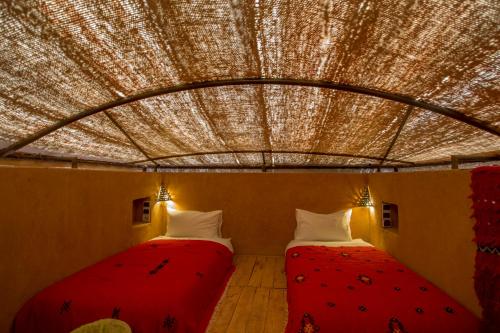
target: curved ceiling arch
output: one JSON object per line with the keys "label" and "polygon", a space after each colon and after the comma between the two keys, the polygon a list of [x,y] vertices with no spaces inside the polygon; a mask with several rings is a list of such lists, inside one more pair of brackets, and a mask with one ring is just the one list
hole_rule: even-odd
{"label": "curved ceiling arch", "polygon": [[[0,150],[0,157],[4,157],[57,130],[89,116],[103,112],[109,117],[106,111],[116,107],[157,96],[166,95],[178,92],[194,90],[215,87],[219,87],[249,85],[280,85],[321,88],[349,92],[383,99],[401,103],[411,106],[416,107],[454,119],[458,121],[495,135],[500,137],[500,130],[484,122],[450,108],[445,107],[418,99],[408,95],[384,91],[355,85],[323,81],[299,79],[281,78],[240,78],[238,79],[202,81],[155,89],[135,94],[128,97],[120,98],[116,100],[88,109],[66,118],[24,139],[14,143]],[[140,151],[144,154],[141,148],[118,126],[117,126]],[[148,160],[153,160],[145,154]]]}
{"label": "curved ceiling arch", "polygon": [[415,163],[396,159],[388,159],[383,157],[364,155],[353,154],[333,153],[313,151],[284,150],[234,150],[232,151],[219,151],[201,152],[181,154],[176,154],[164,156],[130,162],[130,164],[134,164],[152,161],[166,160],[170,159],[187,157],[200,156],[212,155],[233,154],[246,154],[250,153],[269,154],[294,154],[319,156],[340,157],[354,158],[367,159],[381,162],[382,161],[386,161],[400,163],[402,164],[415,165]]}

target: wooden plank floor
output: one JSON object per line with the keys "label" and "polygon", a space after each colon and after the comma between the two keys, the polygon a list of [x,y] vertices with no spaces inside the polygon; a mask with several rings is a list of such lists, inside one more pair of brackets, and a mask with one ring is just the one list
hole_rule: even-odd
{"label": "wooden plank floor", "polygon": [[235,257],[236,268],[225,294],[220,302],[207,331],[209,333],[280,333],[284,332],[287,319],[286,282],[284,271],[284,257],[272,256],[262,256],[240,255]]}

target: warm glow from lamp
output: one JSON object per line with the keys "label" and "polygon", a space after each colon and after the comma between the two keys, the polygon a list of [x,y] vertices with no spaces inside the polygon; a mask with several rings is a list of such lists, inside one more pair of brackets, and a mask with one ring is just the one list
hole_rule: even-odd
{"label": "warm glow from lamp", "polygon": [[172,210],[176,210],[176,208],[175,204],[172,200],[168,200],[170,201],[167,201],[167,209],[171,211]]}
{"label": "warm glow from lamp", "polygon": [[157,202],[167,202],[172,200],[172,199],[164,184],[161,184],[160,189],[158,193]]}
{"label": "warm glow from lamp", "polygon": [[373,207],[374,205],[371,199],[370,192],[368,186],[365,186],[358,201],[357,202],[357,207]]}

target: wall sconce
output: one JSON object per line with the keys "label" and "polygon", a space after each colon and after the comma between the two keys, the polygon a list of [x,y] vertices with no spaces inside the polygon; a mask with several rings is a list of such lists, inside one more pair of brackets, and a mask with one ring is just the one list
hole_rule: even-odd
{"label": "wall sconce", "polygon": [[368,186],[366,185],[363,190],[359,199],[356,204],[357,207],[373,207],[374,205],[371,199],[370,192]]}
{"label": "wall sconce", "polygon": [[160,187],[160,189],[158,193],[157,202],[165,202],[170,201],[172,200],[171,196],[167,190],[163,183],[162,183]]}

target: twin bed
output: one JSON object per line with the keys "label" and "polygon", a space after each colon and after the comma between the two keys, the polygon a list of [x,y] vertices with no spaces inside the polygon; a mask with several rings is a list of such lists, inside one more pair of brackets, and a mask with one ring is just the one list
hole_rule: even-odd
{"label": "twin bed", "polygon": [[16,316],[13,329],[13,333],[67,333],[89,323],[105,318],[112,318],[123,321],[135,333],[152,333],[156,332],[179,333],[200,333],[205,332],[214,310],[234,269],[233,262],[233,250],[230,240],[221,237],[222,211],[205,212],[187,211],[185,212],[169,212],[169,218],[167,234],[133,247],[76,273],[49,287],[36,295],[23,306]]}
{"label": "twin bed", "polygon": [[395,333],[439,333],[478,332],[478,319],[463,307],[429,282],[410,270],[386,253],[361,240],[334,242],[316,242],[292,241],[287,248],[286,257],[286,265],[289,318],[286,333],[313,333],[317,332],[368,333],[372,332]]}
{"label": "twin bed", "polygon": [[174,239],[166,237],[160,237],[138,245],[87,268],[47,288],[28,301],[19,312],[15,320],[14,333],[38,332],[57,333],[68,333],[84,324],[104,318],[120,319],[128,324],[134,333],[173,332],[187,332],[200,333],[205,331],[215,307],[233,270],[232,248],[226,239]]}
{"label": "twin bed", "polygon": [[[198,333],[205,332],[213,312],[234,269],[232,258],[233,250],[230,241],[221,237],[222,211],[215,214],[193,212],[171,217],[169,224],[170,234],[138,245],[72,275],[40,292],[25,304],[16,316],[13,333],[40,332],[67,333],[87,323],[104,318],[113,318],[125,321],[134,333],[172,332],[181,333]],[[372,332],[407,333],[478,332],[479,320],[439,289],[398,262],[394,258],[363,241],[350,239],[349,221],[350,210],[331,214],[318,214],[297,210],[297,227],[294,240],[288,245],[286,252],[286,265],[289,318],[285,333],[351,332],[355,333]]]}

